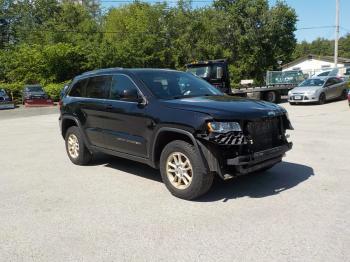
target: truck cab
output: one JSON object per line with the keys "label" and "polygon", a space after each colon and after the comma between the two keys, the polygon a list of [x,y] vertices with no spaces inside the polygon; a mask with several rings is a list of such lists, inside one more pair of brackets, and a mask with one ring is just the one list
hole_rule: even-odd
{"label": "truck cab", "polygon": [[222,92],[228,94],[232,94],[230,83],[227,59],[218,59],[216,60],[212,60],[193,62],[186,65],[186,71],[191,73],[205,80],[211,84]]}

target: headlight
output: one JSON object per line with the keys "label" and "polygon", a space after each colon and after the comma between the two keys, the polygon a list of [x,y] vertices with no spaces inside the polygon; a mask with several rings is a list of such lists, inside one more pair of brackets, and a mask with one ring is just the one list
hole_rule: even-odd
{"label": "headlight", "polygon": [[306,93],[307,95],[311,95],[315,94],[316,91],[307,91]]}
{"label": "headlight", "polygon": [[239,123],[235,122],[208,122],[208,124],[207,124],[209,132],[224,133],[235,131],[242,131],[240,126]]}

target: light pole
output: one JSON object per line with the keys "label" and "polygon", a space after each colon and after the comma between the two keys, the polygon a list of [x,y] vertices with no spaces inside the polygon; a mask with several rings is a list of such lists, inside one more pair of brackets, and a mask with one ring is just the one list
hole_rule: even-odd
{"label": "light pole", "polygon": [[339,0],[336,0],[336,19],[335,34],[335,38],[334,55],[334,67],[337,68],[338,60],[338,48],[339,30]]}

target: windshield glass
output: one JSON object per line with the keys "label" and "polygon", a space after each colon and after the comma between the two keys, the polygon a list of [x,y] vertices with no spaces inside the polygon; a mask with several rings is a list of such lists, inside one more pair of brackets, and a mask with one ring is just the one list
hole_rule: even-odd
{"label": "windshield glass", "polygon": [[199,77],[205,78],[209,77],[210,73],[210,67],[208,66],[199,66],[197,67],[191,67],[187,69],[187,72],[189,72]]}
{"label": "windshield glass", "polygon": [[156,97],[162,99],[174,99],[187,97],[202,96],[224,95],[220,91],[205,81],[189,73],[174,71],[140,71],[134,73],[141,79]]}
{"label": "windshield glass", "polygon": [[5,96],[6,94],[6,92],[2,89],[0,89],[0,96]]}
{"label": "windshield glass", "polygon": [[321,79],[308,79],[304,81],[298,86],[304,86],[302,87],[309,86],[323,86],[325,81]]}
{"label": "windshield glass", "polygon": [[31,87],[26,87],[25,90],[29,92],[39,92],[43,91],[43,88],[40,86],[29,86]]}

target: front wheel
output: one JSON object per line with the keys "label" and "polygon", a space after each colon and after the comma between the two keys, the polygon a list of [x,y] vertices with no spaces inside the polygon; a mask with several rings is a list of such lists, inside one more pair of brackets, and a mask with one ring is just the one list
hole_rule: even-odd
{"label": "front wheel", "polygon": [[169,191],[175,196],[183,199],[190,200],[194,199],[206,193],[210,188],[213,182],[213,174],[208,171],[203,162],[200,156],[196,151],[194,146],[184,141],[176,140],[166,145],[161,154],[160,161],[160,168],[162,179]]}
{"label": "front wheel", "polygon": [[321,105],[325,103],[326,101],[326,97],[324,93],[321,93],[319,97],[318,104]]}

